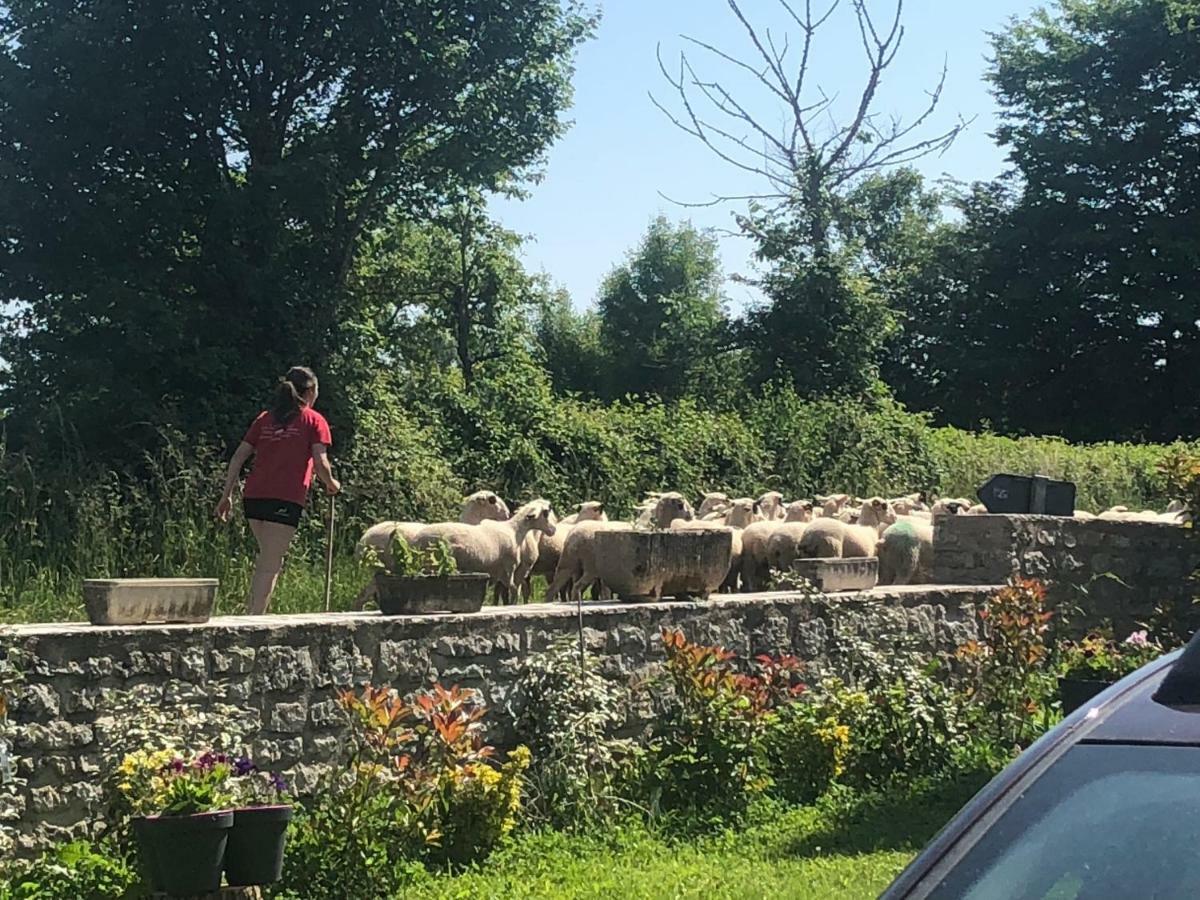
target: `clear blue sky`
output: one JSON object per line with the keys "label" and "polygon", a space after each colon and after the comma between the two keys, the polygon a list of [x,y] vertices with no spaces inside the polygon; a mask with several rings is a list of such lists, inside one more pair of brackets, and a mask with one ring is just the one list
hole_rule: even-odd
{"label": "clear blue sky", "polygon": [[[752,194],[760,187],[755,177],[735,170],[675,126],[651,104],[648,91],[670,105],[672,90],[659,73],[655,47],[661,43],[664,60],[677,62],[685,33],[747,60],[753,49],[724,0],[607,0],[598,34],[579,54],[572,130],[550,150],[544,178],[526,201],[496,201],[492,210],[507,227],[530,237],[524,253],[530,270],[544,271],[569,290],[577,306],[591,304],[602,277],[634,247],[651,219],[660,213],[705,227],[732,228],[732,206],[688,211],[663,199],[662,195],[685,201],[703,201],[715,194]],[[995,125],[995,104],[983,79],[990,48],[987,32],[997,30],[1013,16],[1023,16],[1044,3],[1027,0],[905,0],[905,42],[879,93],[877,110],[908,118],[921,112],[945,62],[950,73],[939,112],[929,127],[950,127],[959,116],[976,120],[950,151],[919,166],[931,179],[946,174],[964,180],[992,178],[1005,167],[1004,155],[989,136]],[[849,0],[820,34],[811,81],[838,97],[842,120],[860,95],[866,64]],[[723,77],[768,122],[782,121],[776,106],[723,63],[688,50],[701,74]],[[788,28],[776,0],[743,0],[747,15],[797,39],[796,27]],[[726,272],[750,272],[749,246],[741,237],[720,238]],[[727,291],[735,307],[752,296],[747,288],[730,284]],[[868,8],[886,17],[894,0],[868,0]]]}

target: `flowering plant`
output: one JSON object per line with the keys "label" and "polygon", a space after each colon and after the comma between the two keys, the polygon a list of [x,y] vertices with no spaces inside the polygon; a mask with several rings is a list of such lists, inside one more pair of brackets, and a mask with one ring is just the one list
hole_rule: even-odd
{"label": "flowering plant", "polygon": [[230,757],[209,751],[189,757],[171,750],[139,750],[126,755],[118,767],[117,789],[133,814],[144,816],[156,815],[169,816],[189,815],[229,808],[233,800],[228,783],[233,770]]}
{"label": "flowering plant", "polygon": [[1059,646],[1059,672],[1062,677],[1094,680],[1117,681],[1163,654],[1165,649],[1157,642],[1151,639],[1145,630],[1136,631],[1120,642],[1116,641],[1110,629],[1096,629],[1077,642],[1066,642]]}
{"label": "flowering plant", "polygon": [[261,769],[249,757],[243,756],[232,760],[232,771],[231,788],[236,803],[240,808],[284,805],[290,802],[287,782],[278,774]]}

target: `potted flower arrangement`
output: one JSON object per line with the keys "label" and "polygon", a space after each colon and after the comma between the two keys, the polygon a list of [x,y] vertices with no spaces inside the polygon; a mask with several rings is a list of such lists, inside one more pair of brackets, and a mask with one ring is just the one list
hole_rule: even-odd
{"label": "potted flower arrangement", "polygon": [[227,840],[233,822],[232,799],[228,785],[232,767],[227,757],[208,752],[191,757],[168,750],[162,751],[136,751],[125,756],[118,769],[118,788],[134,813],[133,828],[143,863],[153,889],[177,896],[194,896],[219,890]]}
{"label": "potted flower arrangement", "polygon": [[293,808],[287,795],[287,785],[279,775],[262,770],[248,757],[239,757],[232,762],[233,776],[231,783],[236,804],[225,856],[225,875],[229,885],[238,887],[270,884],[279,880],[282,872],[288,825],[292,818]]}
{"label": "potted flower arrangement", "polygon": [[1068,641],[1059,646],[1058,689],[1064,715],[1071,713],[1126,676],[1161,655],[1165,650],[1149,637],[1146,630],[1133,632],[1123,641],[1117,642],[1108,628],[1091,632],[1077,642]]}
{"label": "potted flower arrangement", "polygon": [[393,535],[390,551],[390,566],[377,555],[368,551],[363,559],[376,570],[374,578],[380,610],[386,615],[410,615],[437,612],[477,612],[482,608],[488,583],[488,576],[484,574],[460,574],[451,548],[444,540],[423,549],[413,549],[402,536]]}

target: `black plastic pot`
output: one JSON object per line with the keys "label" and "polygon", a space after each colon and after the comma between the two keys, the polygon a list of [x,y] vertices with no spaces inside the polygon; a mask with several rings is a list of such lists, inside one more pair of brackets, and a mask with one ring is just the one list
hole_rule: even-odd
{"label": "black plastic pot", "polygon": [[233,821],[233,811],[222,811],[183,816],[156,816],[134,821],[135,834],[154,889],[173,896],[190,897],[214,892],[220,889],[227,840]]}
{"label": "black plastic pot", "polygon": [[1116,682],[1074,678],[1058,678],[1058,692],[1064,716],[1068,715],[1086,704]]}
{"label": "black plastic pot", "polygon": [[230,832],[225,855],[226,880],[230,886],[249,886],[270,884],[279,880],[282,872],[288,824],[292,818],[293,807],[285,805],[236,809],[234,813],[233,826]]}

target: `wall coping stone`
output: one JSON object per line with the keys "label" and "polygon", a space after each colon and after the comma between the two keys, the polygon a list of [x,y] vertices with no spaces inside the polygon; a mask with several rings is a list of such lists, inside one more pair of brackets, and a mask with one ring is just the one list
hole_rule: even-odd
{"label": "wall coping stone", "polygon": [[[445,613],[410,616],[384,616],[377,611],[292,614],[221,616],[200,624],[162,624],[131,626],[96,626],[86,622],[25,624],[10,626],[7,637],[15,640],[76,635],[102,636],[107,639],[136,638],[140,636],[183,636],[187,633],[242,631],[265,632],[291,631],[304,626],[339,626],[354,630],[373,625],[422,627],[455,623],[484,623],[490,620],[510,621],[514,619],[550,619],[578,616],[577,606],[572,603],[537,603],[512,606],[487,607],[476,613]],[[583,602],[584,616],[613,616],[639,609],[651,613],[680,613],[710,610],[735,610],[740,607],[759,607],[766,603],[790,606],[800,602],[823,599],[840,602],[868,600],[891,606],[909,607],[929,605],[932,596],[944,600],[972,600],[988,589],[999,589],[1000,585],[907,585],[815,595],[792,591],[713,596],[707,601],[658,602],[653,603]]]}

